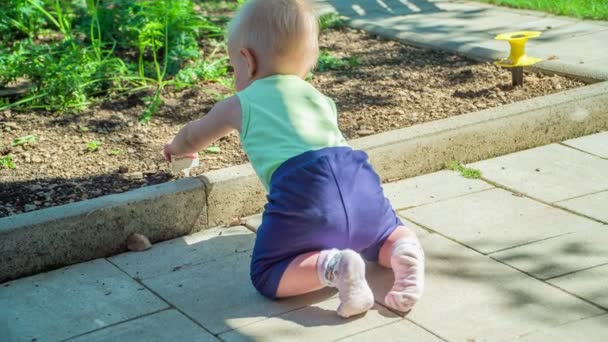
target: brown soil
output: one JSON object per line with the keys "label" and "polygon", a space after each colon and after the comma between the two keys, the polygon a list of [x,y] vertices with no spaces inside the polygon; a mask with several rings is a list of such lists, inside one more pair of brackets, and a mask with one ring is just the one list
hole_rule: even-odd
{"label": "brown soil", "polygon": [[[141,99],[144,95],[108,100],[76,115],[63,115],[40,112],[3,111],[0,115],[0,156],[11,154],[17,167],[14,171],[0,166],[0,217],[87,199],[168,181],[182,176],[171,174],[160,153],[163,144],[186,123],[209,110],[220,94],[227,95],[230,90],[217,83],[201,83],[201,88],[163,94],[166,103],[148,125],[139,125],[137,119],[145,106]],[[340,126],[347,138],[351,139],[514,102],[584,85],[562,77],[550,77],[539,74],[526,74],[526,87],[513,89],[510,84],[510,73],[487,63],[478,63],[456,55],[410,47],[394,41],[385,41],[356,30],[346,29],[323,33],[320,46],[338,57],[360,56],[361,65],[346,70],[315,72],[312,83],[337,102]],[[247,159],[240,146],[237,134],[233,133],[217,142],[221,153],[201,153],[201,167],[191,173],[197,175],[207,171],[244,163]],[[37,142],[11,148],[12,139],[31,134],[38,136]],[[87,153],[86,144],[91,141],[102,142],[97,151]]]}

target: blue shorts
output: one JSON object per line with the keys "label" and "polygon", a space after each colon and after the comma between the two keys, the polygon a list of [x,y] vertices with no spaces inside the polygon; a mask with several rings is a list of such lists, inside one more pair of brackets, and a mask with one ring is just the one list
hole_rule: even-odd
{"label": "blue shorts", "polygon": [[286,161],[273,174],[270,185],[270,190],[261,225],[258,230],[252,258],[250,275],[253,284],[260,293],[269,298],[276,298],[276,292],[283,273],[292,260],[300,254],[334,248],[341,249],[349,248],[361,253],[363,257],[371,261],[377,261],[380,248],[395,228],[402,224],[383,193],[380,179],[369,163],[366,152],[354,150],[348,147],[332,147],[303,153]]}

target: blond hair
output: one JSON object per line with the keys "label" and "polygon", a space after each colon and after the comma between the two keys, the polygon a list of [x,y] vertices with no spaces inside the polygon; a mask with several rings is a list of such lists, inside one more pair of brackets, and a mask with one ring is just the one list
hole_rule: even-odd
{"label": "blond hair", "polygon": [[250,0],[242,7],[230,23],[227,36],[229,43],[235,43],[243,47],[250,48],[268,58],[277,57],[282,58],[292,56],[296,54],[314,59],[313,64],[318,56],[318,34],[319,30],[318,23],[311,4],[309,0]]}

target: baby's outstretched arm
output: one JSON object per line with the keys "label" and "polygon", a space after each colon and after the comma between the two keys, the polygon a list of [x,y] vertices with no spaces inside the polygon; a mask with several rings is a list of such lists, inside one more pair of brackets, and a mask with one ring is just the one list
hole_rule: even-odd
{"label": "baby's outstretched arm", "polygon": [[171,155],[180,156],[189,156],[195,154],[215,141],[228,134],[231,130],[236,130],[240,131],[241,127],[242,116],[240,102],[237,96],[232,96],[217,103],[206,115],[199,119],[189,123],[181,129],[171,142],[165,145],[163,151],[163,155],[167,161],[171,161]]}

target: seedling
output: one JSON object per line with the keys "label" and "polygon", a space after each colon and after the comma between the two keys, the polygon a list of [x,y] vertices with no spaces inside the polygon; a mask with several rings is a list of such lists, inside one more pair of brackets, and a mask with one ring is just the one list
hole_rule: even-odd
{"label": "seedling", "polygon": [[119,155],[123,153],[123,151],[119,149],[111,149],[109,153],[110,155],[115,156]]}
{"label": "seedling", "polygon": [[215,154],[219,154],[221,152],[221,148],[217,146],[212,146],[207,148],[203,151],[206,153]]}
{"label": "seedling", "polygon": [[451,161],[445,165],[447,169],[448,169],[459,172],[463,177],[471,179],[477,179],[481,177],[481,171],[477,169],[471,168],[466,167],[459,162],[455,161]]}
{"label": "seedling", "polygon": [[12,140],[11,146],[14,147],[19,146],[30,143],[35,142],[37,137],[34,135],[26,135],[28,136],[19,137]]}
{"label": "seedling", "polygon": [[86,145],[86,151],[89,152],[93,152],[97,151],[102,144],[102,142],[93,140],[93,141],[88,142]]}
{"label": "seedling", "polygon": [[12,155],[5,155],[7,156],[0,157],[0,166],[5,167],[9,169],[15,169],[16,167],[16,166],[13,161]]}

